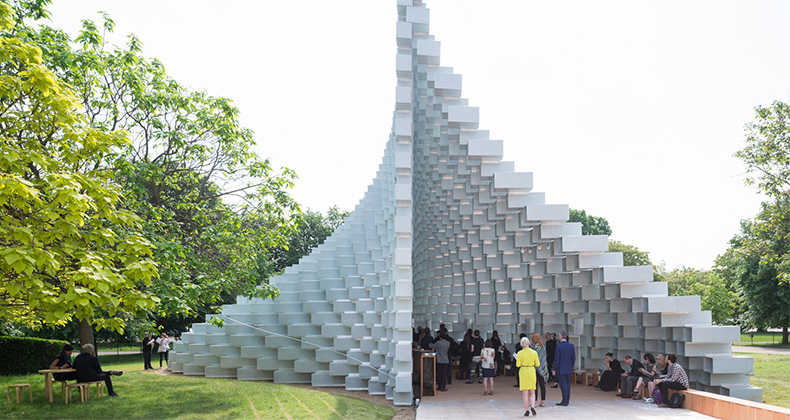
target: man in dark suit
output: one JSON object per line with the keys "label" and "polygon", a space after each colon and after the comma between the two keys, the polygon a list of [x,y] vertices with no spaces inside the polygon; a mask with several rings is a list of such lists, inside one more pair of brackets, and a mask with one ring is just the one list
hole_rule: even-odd
{"label": "man in dark suit", "polygon": [[570,390],[570,378],[572,374],[575,363],[575,350],[573,344],[567,341],[568,335],[566,331],[560,331],[560,341],[557,345],[555,351],[555,358],[552,370],[559,384],[562,395],[562,401],[556,405],[569,406]]}
{"label": "man in dark suit", "polygon": [[119,395],[114,391],[110,375],[116,375],[120,376],[123,372],[117,371],[103,371],[101,367],[98,359],[94,354],[94,346],[91,344],[86,344],[81,347],[82,352],[74,360],[73,366],[76,370],[76,378],[78,383],[100,381],[104,381],[109,396],[114,397]]}

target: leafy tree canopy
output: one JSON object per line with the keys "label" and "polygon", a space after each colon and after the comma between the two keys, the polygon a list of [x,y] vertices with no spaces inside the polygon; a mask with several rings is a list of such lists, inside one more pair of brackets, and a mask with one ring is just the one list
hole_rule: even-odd
{"label": "leafy tree canopy", "polygon": [[582,235],[611,235],[612,231],[608,222],[605,218],[596,216],[588,215],[585,210],[580,210],[570,209],[570,213],[569,222],[578,222],[582,223]]}
{"label": "leafy tree canopy", "polygon": [[646,266],[652,264],[648,252],[639,250],[636,246],[624,244],[622,242],[615,240],[609,240],[609,252],[619,252],[623,253],[623,266]]}
{"label": "leafy tree canopy", "polygon": [[737,293],[732,288],[728,287],[726,280],[715,271],[706,271],[683,267],[671,271],[664,274],[665,279],[668,283],[669,296],[680,296],[697,295],[701,297],[701,309],[712,311],[712,321],[716,324],[733,324],[736,317],[739,299]]}
{"label": "leafy tree canopy", "polygon": [[0,182],[0,276],[0,318],[13,320],[35,328],[46,325],[63,325],[72,319],[89,320],[99,327],[122,331],[126,318],[144,310],[153,308],[156,300],[138,288],[157,279],[157,269],[150,257],[151,245],[137,230],[138,219],[134,213],[120,206],[122,200],[121,189],[111,178],[107,160],[114,150],[130,144],[123,130],[96,130],[78,113],[79,101],[74,92],[48,67],[40,49],[21,38],[16,28],[17,16],[8,4],[0,3]]}
{"label": "leafy tree canopy", "polygon": [[747,184],[756,185],[759,190],[773,197],[790,194],[790,126],[790,105],[776,100],[772,105],[766,108],[759,106],[755,109],[756,113],[755,121],[745,125],[747,146],[735,153],[735,156],[743,160],[746,164],[750,175],[747,179]]}
{"label": "leafy tree canopy", "polygon": [[298,230],[292,233],[288,240],[287,246],[280,246],[270,249],[266,255],[261,256],[267,260],[260,265],[266,270],[262,275],[267,278],[279,273],[287,267],[297,264],[302,257],[307,255],[316,247],[324,242],[343,222],[349,213],[341,210],[336,206],[332,206],[324,217],[320,212],[307,211],[300,216],[300,221]]}

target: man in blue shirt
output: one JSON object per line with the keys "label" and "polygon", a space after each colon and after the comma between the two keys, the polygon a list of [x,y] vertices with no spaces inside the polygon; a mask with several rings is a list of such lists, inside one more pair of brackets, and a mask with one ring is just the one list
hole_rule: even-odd
{"label": "man in blue shirt", "polygon": [[575,350],[573,344],[567,341],[568,335],[566,331],[560,331],[560,343],[557,344],[555,351],[555,358],[552,370],[557,379],[562,395],[562,401],[556,405],[569,406],[570,390],[570,378],[572,374],[575,363]]}

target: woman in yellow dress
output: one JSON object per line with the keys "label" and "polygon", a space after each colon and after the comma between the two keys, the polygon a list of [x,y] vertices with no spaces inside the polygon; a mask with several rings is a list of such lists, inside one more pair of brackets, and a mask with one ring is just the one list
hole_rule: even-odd
{"label": "woman in yellow dress", "polygon": [[519,382],[522,393],[522,397],[526,411],[524,415],[528,417],[530,412],[534,415],[538,415],[535,409],[536,395],[536,367],[540,365],[539,358],[537,352],[529,347],[530,342],[528,338],[524,337],[521,341],[522,350],[518,352],[516,360],[516,366],[519,367]]}

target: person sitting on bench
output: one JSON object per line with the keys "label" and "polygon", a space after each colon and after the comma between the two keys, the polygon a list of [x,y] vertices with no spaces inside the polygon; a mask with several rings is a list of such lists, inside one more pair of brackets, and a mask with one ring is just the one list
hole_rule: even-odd
{"label": "person sitting on bench", "polygon": [[623,359],[626,364],[630,366],[632,372],[621,374],[621,392],[616,395],[625,398],[633,398],[632,391],[641,374],[640,370],[644,367],[638,360],[634,360],[630,355],[626,355]]}
{"label": "person sitting on bench", "polygon": [[107,389],[108,395],[114,397],[119,395],[114,392],[110,375],[116,375],[120,376],[123,373],[119,371],[110,371],[104,372],[101,368],[98,358],[94,354],[94,346],[91,344],[84,344],[81,349],[81,354],[76,357],[73,364],[76,371],[76,378],[78,383],[92,382],[99,381],[104,381]]}
{"label": "person sitting on bench", "polygon": [[660,406],[665,406],[669,400],[668,389],[683,390],[688,389],[689,383],[687,375],[684,369],[680,365],[676,363],[677,359],[675,354],[669,354],[665,357],[667,358],[667,363],[670,367],[670,374],[664,379],[659,379],[655,380],[659,388],[662,395],[662,403]]}

